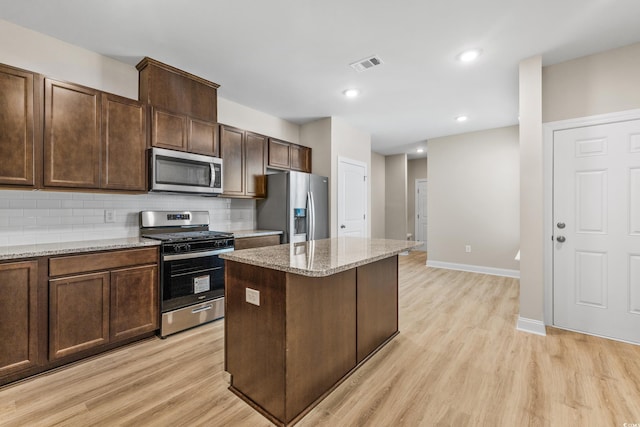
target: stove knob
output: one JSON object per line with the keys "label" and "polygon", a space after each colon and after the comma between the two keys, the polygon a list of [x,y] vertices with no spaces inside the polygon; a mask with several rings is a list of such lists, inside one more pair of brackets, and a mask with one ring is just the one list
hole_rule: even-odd
{"label": "stove knob", "polygon": [[189,251],[191,250],[191,246],[188,242],[184,247],[185,251]]}

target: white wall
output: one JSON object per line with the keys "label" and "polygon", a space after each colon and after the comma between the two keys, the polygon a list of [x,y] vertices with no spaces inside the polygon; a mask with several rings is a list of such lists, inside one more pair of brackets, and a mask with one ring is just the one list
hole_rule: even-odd
{"label": "white wall", "polygon": [[[0,245],[41,243],[138,235],[137,211],[151,209],[197,209],[210,211],[212,224],[210,228],[228,231],[255,227],[255,202],[251,200],[236,200],[170,195],[129,195],[0,190]],[[61,80],[65,80],[134,99],[138,98],[138,71],[132,66],[2,20],[0,20],[0,62],[46,75]],[[299,126],[227,100],[218,98],[218,113],[221,122],[275,137],[295,143],[299,142]],[[104,209],[116,209],[117,222],[108,224],[104,222]]]}
{"label": "white wall", "polygon": [[134,99],[138,99],[138,72],[135,67],[37,32],[16,25],[0,19],[0,62],[9,65],[35,72],[60,80],[65,80]]}
{"label": "white wall", "polygon": [[300,140],[300,126],[273,116],[228,100],[218,97],[218,122],[286,141],[298,144]]}
{"label": "white wall", "polygon": [[524,61],[520,65],[521,182],[522,199],[521,204],[521,243],[520,318],[543,321],[544,279],[544,241],[543,228],[544,200],[551,197],[543,191],[543,157],[542,122],[548,122],[640,108],[640,86],[637,79],[640,74],[640,43],[599,53],[542,68],[539,58],[535,57]]}
{"label": "white wall", "polygon": [[[371,140],[370,135],[351,126],[342,119],[335,117],[321,119],[302,125],[300,133],[300,144],[312,147],[312,169],[313,173],[330,177],[330,237],[336,237],[338,233],[337,224],[337,207],[338,187],[337,180],[338,158],[343,157],[367,164],[367,174],[371,175]],[[367,213],[371,212],[371,180],[367,179],[368,193]],[[371,236],[371,229],[372,223],[369,215],[366,235]]]}
{"label": "white wall", "polygon": [[[331,141],[332,154],[331,177],[338,177],[338,158],[342,157],[361,162],[367,165],[367,175],[369,175],[371,170],[371,138],[369,134],[353,127],[341,118],[332,117]],[[331,237],[337,237],[338,233],[337,222],[337,208],[338,186],[337,179],[333,179],[330,184],[332,188],[331,194],[331,204],[334,208],[331,209],[331,222],[334,226],[331,229]],[[371,221],[369,217],[369,212],[371,212],[371,181],[367,178],[367,219],[367,237],[371,236]]]}
{"label": "white wall", "polygon": [[542,68],[542,122],[548,122],[640,108],[640,85],[638,80],[640,75],[640,43],[630,45]]}
{"label": "white wall", "polygon": [[386,156],[385,161],[386,176],[385,213],[385,237],[391,239],[406,240],[407,228],[407,159],[406,154]]}
{"label": "white wall", "polygon": [[[506,127],[439,138],[429,139],[428,196],[428,263],[446,263],[505,270],[510,270],[507,274],[515,274],[512,270],[518,270],[518,264],[514,259],[519,247],[519,161],[518,126]],[[468,244],[472,251],[468,254],[465,249]]]}
{"label": "white wall", "polygon": [[542,83],[541,56],[536,56],[521,62],[519,68],[520,154],[520,247],[521,251],[520,264],[520,318],[542,322],[544,316],[543,297],[544,270],[543,255],[544,222],[543,211],[543,161],[542,138]]}
{"label": "white wall", "polygon": [[370,183],[371,187],[371,212],[369,216],[371,221],[371,238],[385,238],[385,221],[386,217],[385,210],[386,176],[385,157],[379,153],[371,152],[371,159]]}
{"label": "white wall", "polygon": [[305,124],[300,127],[300,144],[311,147],[312,151],[312,172],[319,175],[331,177],[331,159],[332,161],[331,145],[332,119],[328,117],[310,122]]}

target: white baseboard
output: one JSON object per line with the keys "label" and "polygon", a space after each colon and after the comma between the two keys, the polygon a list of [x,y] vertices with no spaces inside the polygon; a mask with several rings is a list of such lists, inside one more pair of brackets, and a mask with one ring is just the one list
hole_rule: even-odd
{"label": "white baseboard", "polygon": [[470,272],[508,277],[520,279],[520,270],[515,270],[503,269],[488,267],[453,263],[437,261],[427,260],[426,265],[429,267],[440,268]]}
{"label": "white baseboard", "polygon": [[519,316],[516,328],[517,330],[542,336],[546,336],[546,329],[544,323],[541,321],[532,319],[524,318]]}

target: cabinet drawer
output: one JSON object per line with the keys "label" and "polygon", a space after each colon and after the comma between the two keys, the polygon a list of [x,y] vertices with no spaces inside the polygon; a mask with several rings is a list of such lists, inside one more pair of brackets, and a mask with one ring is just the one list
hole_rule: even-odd
{"label": "cabinet drawer", "polygon": [[49,277],[111,269],[135,265],[150,264],[158,263],[158,247],[147,248],[86,254],[52,258],[49,261]]}
{"label": "cabinet drawer", "polygon": [[279,245],[280,243],[280,235],[268,235],[264,236],[260,236],[241,238],[236,238],[234,246],[235,250],[239,250],[253,248],[268,246]]}

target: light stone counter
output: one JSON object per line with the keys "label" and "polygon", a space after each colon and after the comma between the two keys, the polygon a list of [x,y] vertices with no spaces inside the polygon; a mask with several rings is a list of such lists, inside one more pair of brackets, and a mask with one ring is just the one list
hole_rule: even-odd
{"label": "light stone counter", "polygon": [[159,246],[161,242],[156,240],[148,239],[136,237],[130,238],[108,239],[42,244],[11,246],[6,246],[0,247],[0,260],[7,260],[23,258],[60,255],[74,253],[78,253],[118,249],[134,248],[152,246]]}
{"label": "light stone counter", "polygon": [[312,277],[322,277],[327,276],[399,254],[415,247],[421,246],[423,242],[383,239],[373,239],[354,237],[342,237],[338,238],[327,239],[242,250],[221,254],[221,258],[228,260],[272,269]]}

